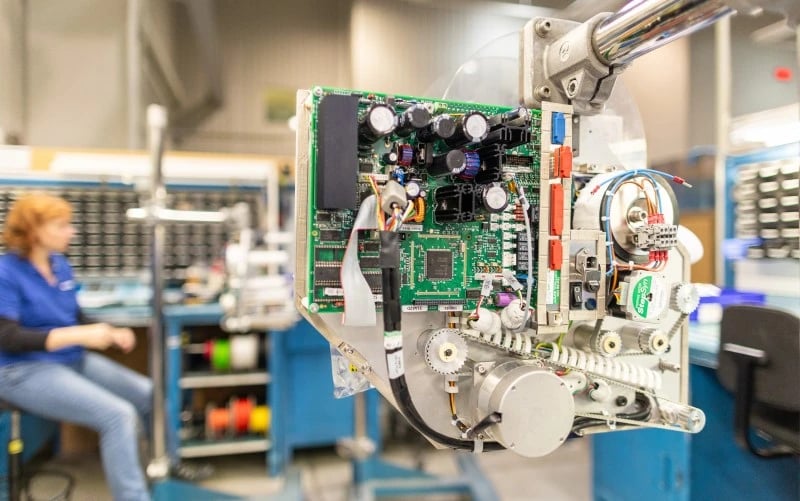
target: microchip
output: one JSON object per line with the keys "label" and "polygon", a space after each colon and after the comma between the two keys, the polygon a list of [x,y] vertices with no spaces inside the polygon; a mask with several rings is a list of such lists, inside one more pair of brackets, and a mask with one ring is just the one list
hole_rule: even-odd
{"label": "microchip", "polygon": [[339,241],[343,240],[343,232],[340,230],[319,230],[320,235],[319,236],[320,241]]}
{"label": "microchip", "polygon": [[371,253],[376,253],[380,252],[380,242],[365,242],[364,245],[364,252]]}
{"label": "microchip", "polygon": [[373,171],[373,165],[371,162],[362,160],[359,163],[359,172],[364,173],[372,173]]}
{"label": "microchip", "polygon": [[368,274],[364,274],[364,278],[369,286],[373,291],[377,291],[381,290],[382,286],[382,274],[369,273]]}
{"label": "microchip", "polygon": [[425,269],[426,278],[430,280],[450,280],[453,275],[453,256],[450,250],[426,250]]}
{"label": "microchip", "polygon": [[409,278],[410,278],[408,273],[403,273],[401,279],[401,283],[404,284],[408,284],[409,282]]}
{"label": "microchip", "polygon": [[469,299],[476,299],[480,298],[481,293],[481,289],[470,289],[466,290],[466,298]]}
{"label": "microchip", "polygon": [[369,268],[379,268],[379,257],[373,257],[367,256],[365,257],[361,257],[359,261],[360,266],[362,269]]}
{"label": "microchip", "polygon": [[317,212],[316,215],[316,220],[319,222],[331,222],[332,218],[332,214],[331,213],[323,212]]}
{"label": "microchip", "polygon": [[314,280],[316,283],[331,282],[338,282],[340,279],[340,268],[336,267],[315,267],[314,276]]}

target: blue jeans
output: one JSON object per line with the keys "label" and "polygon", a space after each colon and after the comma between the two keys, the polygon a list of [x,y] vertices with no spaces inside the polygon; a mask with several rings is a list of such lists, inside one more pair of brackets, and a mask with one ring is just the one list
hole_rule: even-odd
{"label": "blue jeans", "polygon": [[146,480],[139,460],[138,435],[140,417],[147,424],[152,403],[152,384],[149,379],[96,353],[86,352],[81,361],[71,366],[48,362],[21,362],[0,367],[0,398],[28,412],[58,421],[65,421],[88,427],[99,433],[102,462],[106,478],[116,501],[137,501],[150,499]]}

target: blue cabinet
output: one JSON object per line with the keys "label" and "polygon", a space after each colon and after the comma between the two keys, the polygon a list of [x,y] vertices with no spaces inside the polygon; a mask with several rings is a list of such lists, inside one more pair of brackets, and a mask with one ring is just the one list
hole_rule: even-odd
{"label": "blue cabinet", "polygon": [[[330,348],[328,343],[306,320],[301,320],[292,328],[285,331],[271,333],[270,342],[269,367],[274,380],[281,384],[274,384],[270,393],[270,406],[275,409],[276,418],[273,423],[273,447],[270,453],[270,470],[272,474],[279,474],[292,457],[293,449],[332,445],[340,438],[352,436],[354,429],[353,398],[337,399],[333,397],[333,386],[331,374]],[[379,396],[374,389],[367,392],[368,434],[375,443],[379,443],[378,414]]]}

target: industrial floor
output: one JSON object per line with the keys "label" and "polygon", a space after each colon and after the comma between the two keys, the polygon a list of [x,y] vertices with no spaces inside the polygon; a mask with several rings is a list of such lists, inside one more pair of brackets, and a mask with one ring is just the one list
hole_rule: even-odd
{"label": "industrial floor", "polygon": [[[538,459],[526,459],[509,452],[487,454],[479,457],[479,463],[500,497],[500,501],[525,501],[548,500],[556,501],[587,500],[591,498],[591,440],[571,440],[551,455]],[[263,453],[249,455],[212,458],[204,462],[214,467],[215,475],[199,484],[208,488],[232,494],[252,497],[263,496],[280,491],[282,480],[267,477],[265,473],[266,463]],[[351,474],[349,463],[336,456],[333,448],[299,452],[294,463],[300,467],[304,492],[307,501],[339,501],[348,499]],[[54,459],[45,462],[39,467],[66,471],[75,477],[76,485],[72,499],[78,501],[97,501],[112,500],[105,484],[98,454],[91,454],[86,456]],[[387,444],[384,457],[396,464],[409,467],[421,465],[429,474],[452,475],[457,473],[453,452],[437,451],[421,443],[399,445]],[[440,501],[462,500],[459,496],[434,496],[425,498]],[[41,480],[37,490],[43,493],[48,490],[47,480]]]}

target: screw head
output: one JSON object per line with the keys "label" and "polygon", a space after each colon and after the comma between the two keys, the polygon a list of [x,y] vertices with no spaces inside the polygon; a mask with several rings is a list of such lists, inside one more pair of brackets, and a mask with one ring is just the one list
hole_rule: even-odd
{"label": "screw head", "polygon": [[617,406],[622,407],[627,406],[628,402],[628,399],[624,396],[620,395],[622,396],[618,396],[615,402]]}
{"label": "screw head", "polygon": [[577,94],[578,86],[577,79],[572,78],[574,79],[570,80],[567,86],[567,93],[569,97],[573,97]]}
{"label": "screw head", "polygon": [[309,311],[314,314],[318,313],[320,310],[320,306],[316,303],[311,303],[313,304],[309,305]]}

